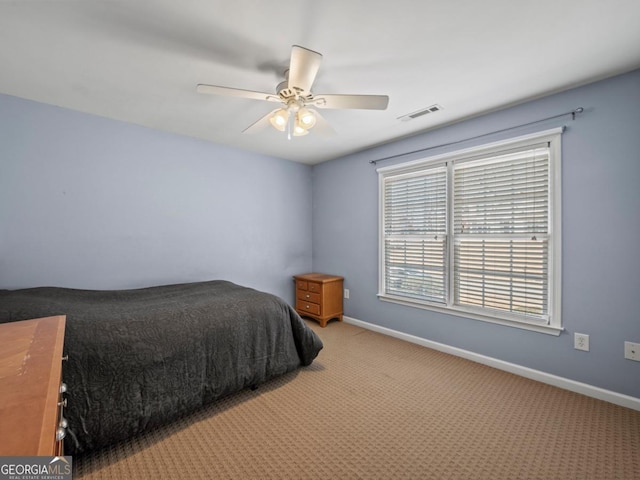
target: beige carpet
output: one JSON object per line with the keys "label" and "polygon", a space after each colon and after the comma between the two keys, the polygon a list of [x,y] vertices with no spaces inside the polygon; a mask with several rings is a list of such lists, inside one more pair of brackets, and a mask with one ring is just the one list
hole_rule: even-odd
{"label": "beige carpet", "polygon": [[640,413],[524,378],[343,323],[331,322],[325,330],[310,322],[326,345],[313,365],[265,384],[255,391],[245,390],[162,429],[87,456],[74,458],[74,478],[91,479],[545,479],[640,479]]}

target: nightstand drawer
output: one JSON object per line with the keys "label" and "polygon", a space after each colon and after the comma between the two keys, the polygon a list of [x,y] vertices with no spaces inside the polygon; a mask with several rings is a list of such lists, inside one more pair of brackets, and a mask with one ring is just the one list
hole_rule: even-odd
{"label": "nightstand drawer", "polygon": [[299,290],[308,290],[308,282],[298,280],[296,283],[296,288]]}
{"label": "nightstand drawer", "polygon": [[296,302],[296,310],[298,310],[316,315],[320,315],[320,305],[302,300],[298,299]]}
{"label": "nightstand drawer", "polygon": [[319,304],[321,303],[321,295],[318,293],[314,293],[309,291],[297,290],[297,298],[303,301],[311,302]]}
{"label": "nightstand drawer", "polygon": [[311,293],[312,292],[320,293],[322,289],[322,284],[313,282],[308,282],[308,289]]}

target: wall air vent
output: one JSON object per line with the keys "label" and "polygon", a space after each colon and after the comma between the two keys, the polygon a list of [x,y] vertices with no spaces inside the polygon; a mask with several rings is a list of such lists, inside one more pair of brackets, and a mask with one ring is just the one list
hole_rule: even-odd
{"label": "wall air vent", "polygon": [[435,104],[430,106],[411,113],[405,115],[397,118],[401,121],[408,121],[422,116],[428,114],[437,112],[443,109],[443,107],[437,104]]}

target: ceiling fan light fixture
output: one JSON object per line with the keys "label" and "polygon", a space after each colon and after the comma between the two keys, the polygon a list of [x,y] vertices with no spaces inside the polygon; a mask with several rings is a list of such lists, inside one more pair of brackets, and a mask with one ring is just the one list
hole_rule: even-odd
{"label": "ceiling fan light fixture", "polygon": [[316,117],[314,113],[310,110],[304,107],[298,110],[297,117],[297,124],[303,128],[307,130],[312,128],[316,123]]}
{"label": "ceiling fan light fixture", "polygon": [[289,116],[289,112],[285,109],[279,109],[273,113],[273,114],[270,118],[270,122],[273,127],[280,131],[284,132],[286,128],[288,122]]}
{"label": "ceiling fan light fixture", "polygon": [[293,135],[296,136],[303,136],[308,134],[310,132],[302,126],[297,122],[296,121],[296,125],[294,127]]}

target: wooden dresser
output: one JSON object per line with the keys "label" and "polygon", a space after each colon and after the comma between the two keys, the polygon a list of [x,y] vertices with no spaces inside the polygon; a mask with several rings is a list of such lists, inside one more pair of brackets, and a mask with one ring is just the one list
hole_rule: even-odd
{"label": "wooden dresser", "polygon": [[326,327],[328,320],[335,318],[342,322],[343,318],[343,277],[318,273],[310,273],[308,274],[298,275],[294,276],[296,292],[296,298],[295,309],[302,316],[309,317],[318,321],[322,327]]}
{"label": "wooden dresser", "polygon": [[63,456],[63,444],[65,420],[62,415],[62,394],[66,389],[61,380],[63,346],[66,316],[56,316],[1,324],[0,325],[0,456]]}

